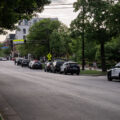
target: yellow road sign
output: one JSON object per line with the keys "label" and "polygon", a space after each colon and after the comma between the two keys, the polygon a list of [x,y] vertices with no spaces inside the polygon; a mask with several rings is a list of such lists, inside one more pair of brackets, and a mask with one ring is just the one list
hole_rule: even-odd
{"label": "yellow road sign", "polygon": [[47,56],[48,60],[51,60],[52,59],[52,55],[49,53]]}
{"label": "yellow road sign", "polygon": [[13,44],[20,44],[24,43],[24,39],[16,39],[18,40],[13,40]]}

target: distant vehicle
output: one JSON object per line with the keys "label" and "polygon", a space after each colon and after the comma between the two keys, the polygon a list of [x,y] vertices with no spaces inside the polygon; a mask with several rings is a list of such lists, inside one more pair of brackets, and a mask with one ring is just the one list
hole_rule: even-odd
{"label": "distant vehicle", "polygon": [[75,72],[78,76],[80,73],[80,68],[76,62],[66,62],[61,66],[60,71],[60,72],[65,74],[70,73],[73,75]]}
{"label": "distant vehicle", "polygon": [[2,57],[0,57],[0,61],[2,61]]}
{"label": "distant vehicle", "polygon": [[51,70],[51,68],[52,62],[46,62],[45,65],[44,71],[46,72],[50,72]]}
{"label": "distant vehicle", "polygon": [[36,60],[34,60],[29,63],[29,68],[34,69],[42,69],[42,65],[40,61]]}
{"label": "distant vehicle", "polygon": [[3,56],[2,61],[7,61],[7,59],[8,58],[4,57]]}
{"label": "distant vehicle", "polygon": [[109,70],[108,69],[107,75],[108,81],[112,81],[114,79],[120,79],[120,61],[119,63],[114,66],[114,67]]}
{"label": "distant vehicle", "polygon": [[30,65],[29,64],[29,60],[27,59],[23,59],[21,65],[22,67]]}
{"label": "distant vehicle", "polygon": [[64,61],[59,60],[61,61],[56,61],[52,62],[51,67],[51,72],[57,73],[55,72],[60,72],[60,67],[63,65]]}
{"label": "distant vehicle", "polygon": [[7,58],[5,57],[0,57],[0,61],[7,61]]}

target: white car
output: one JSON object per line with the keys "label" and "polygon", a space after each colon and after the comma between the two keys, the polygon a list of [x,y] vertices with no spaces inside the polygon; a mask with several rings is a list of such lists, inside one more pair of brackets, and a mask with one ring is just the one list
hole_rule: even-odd
{"label": "white car", "polygon": [[29,64],[29,68],[33,68],[32,67],[34,63],[34,61],[30,61]]}
{"label": "white car", "polygon": [[114,66],[116,67],[111,68],[113,69],[108,70],[107,76],[109,81],[112,81],[112,79],[120,79],[120,61],[119,63]]}

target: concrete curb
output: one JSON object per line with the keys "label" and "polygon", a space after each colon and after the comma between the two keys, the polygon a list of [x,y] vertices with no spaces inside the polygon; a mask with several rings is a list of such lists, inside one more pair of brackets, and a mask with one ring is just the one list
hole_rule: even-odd
{"label": "concrete curb", "polygon": [[[0,95],[0,112],[2,115],[1,117],[2,119],[0,119],[0,120],[21,120],[21,118],[17,115],[17,113],[12,109],[12,107],[7,103],[7,101]],[[3,118],[2,117],[3,116]],[[3,119],[4,118],[4,119]]]}

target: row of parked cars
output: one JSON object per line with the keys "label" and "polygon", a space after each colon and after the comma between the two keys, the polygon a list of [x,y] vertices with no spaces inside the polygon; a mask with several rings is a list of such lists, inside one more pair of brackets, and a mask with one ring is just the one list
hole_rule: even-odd
{"label": "row of parked cars", "polygon": [[20,58],[16,58],[15,61],[16,66],[17,65],[21,65],[23,67],[27,66],[28,67],[32,69],[42,69],[42,65],[40,61],[37,60],[33,60],[31,61],[27,59]]}
{"label": "row of parked cars", "polygon": [[80,69],[79,65],[75,62],[71,61],[60,60],[59,58],[59,60],[55,60],[50,62],[48,61],[43,64],[39,61],[37,60],[33,60],[31,61],[27,59],[20,58],[16,58],[14,62],[15,62],[15,65],[21,65],[23,67],[27,66],[28,67],[32,69],[42,69],[44,65],[44,70],[45,72],[60,73],[68,74],[69,73],[73,75],[74,73],[78,75],[80,74]]}
{"label": "row of parked cars", "polygon": [[44,70],[45,72],[49,72],[58,73],[56,72],[61,73],[67,74],[68,73],[69,73],[73,75],[74,73],[78,75],[80,74],[80,68],[78,64],[76,62],[68,61],[54,60],[56,61],[51,62],[47,62],[46,61]]}

